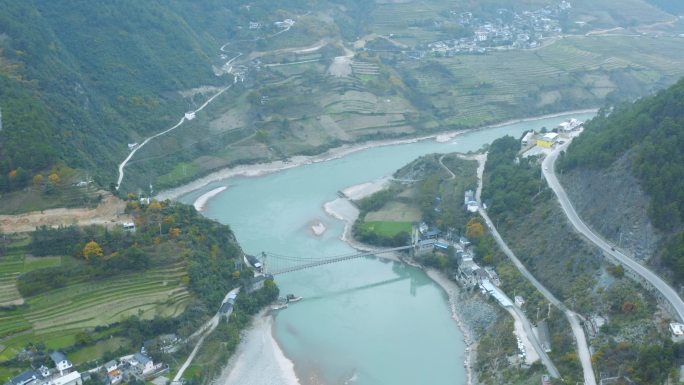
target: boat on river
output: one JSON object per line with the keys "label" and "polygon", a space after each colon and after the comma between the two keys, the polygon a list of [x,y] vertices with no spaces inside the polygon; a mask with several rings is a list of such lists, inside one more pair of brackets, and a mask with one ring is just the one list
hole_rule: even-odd
{"label": "boat on river", "polygon": [[292,303],[300,301],[303,297],[299,296],[300,297],[293,295],[295,294],[288,294],[286,297],[287,304],[288,303]]}

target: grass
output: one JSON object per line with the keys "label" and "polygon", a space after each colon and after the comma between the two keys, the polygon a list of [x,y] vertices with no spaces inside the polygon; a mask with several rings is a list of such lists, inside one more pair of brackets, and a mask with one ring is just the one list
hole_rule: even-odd
{"label": "grass", "polygon": [[81,364],[101,358],[106,352],[113,352],[121,348],[129,348],[131,345],[131,341],[123,337],[112,337],[99,341],[93,345],[85,347],[70,353],[69,357],[72,362],[77,365]]}
{"label": "grass", "polygon": [[370,222],[365,222],[363,226],[365,230],[371,231],[381,236],[392,237],[402,232],[411,233],[412,227],[412,222],[377,221],[372,221]]}
{"label": "grass", "polygon": [[417,222],[421,220],[421,212],[417,207],[400,202],[392,201],[386,204],[379,210],[366,214],[365,220],[371,222],[381,221],[394,222]]}

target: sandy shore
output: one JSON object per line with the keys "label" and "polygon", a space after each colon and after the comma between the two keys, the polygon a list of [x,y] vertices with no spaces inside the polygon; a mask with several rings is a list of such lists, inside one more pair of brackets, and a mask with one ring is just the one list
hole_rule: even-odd
{"label": "sandy shore", "polygon": [[202,195],[196,199],[193,205],[197,211],[202,211],[205,209],[206,205],[210,199],[214,197],[227,189],[226,185],[214,189]]}
{"label": "sandy shore", "polygon": [[598,109],[584,109],[521,119],[514,119],[491,125],[466,130],[441,132],[413,138],[367,142],[362,144],[344,145],[330,150],[322,154],[311,156],[296,156],[287,161],[277,161],[259,164],[238,166],[217,171],[182,186],[160,192],[155,198],[159,200],[171,199],[172,200],[203,187],[210,183],[236,176],[260,176],[304,165],[337,159],[357,152],[376,147],[410,143],[431,139],[436,140],[439,136],[440,140],[450,139],[470,132],[507,125],[544,119],[598,111]]}
{"label": "sandy shore", "polygon": [[[219,385],[261,385],[268,384],[291,385],[301,385],[296,375],[293,364],[284,354],[274,338],[273,333],[274,318],[267,314],[267,310],[263,310],[254,317],[253,322],[249,329],[243,333],[242,341],[237,350],[221,374],[213,383]],[[254,365],[259,365],[259,370],[254,370]]]}

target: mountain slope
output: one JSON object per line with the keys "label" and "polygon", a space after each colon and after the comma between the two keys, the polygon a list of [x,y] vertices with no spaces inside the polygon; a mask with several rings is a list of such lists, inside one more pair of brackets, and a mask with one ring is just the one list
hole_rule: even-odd
{"label": "mountain slope", "polygon": [[[6,179],[9,172],[20,167],[32,174],[59,160],[76,167],[93,170],[104,180],[110,179],[115,170],[111,163],[126,154],[125,142],[134,142],[145,134],[156,130],[188,105],[175,91],[200,85],[221,83],[211,71],[212,58],[217,51],[218,41],[207,34],[195,31],[189,24],[199,25],[198,15],[182,12],[185,6],[159,1],[140,2],[128,1],[113,3],[102,1],[53,2],[49,1],[1,1],[0,6],[0,63],[7,64],[0,67],[0,104],[3,114],[2,146],[0,150],[0,173]],[[6,180],[0,186],[9,185]]]}
{"label": "mountain slope", "polygon": [[[632,190],[643,190],[648,200],[647,216],[664,239],[659,254],[677,281],[684,279],[684,255],[679,251],[684,244],[682,234],[684,227],[684,132],[684,79],[673,86],[651,97],[641,99],[632,104],[620,106],[610,113],[604,110],[586,126],[585,132],[573,142],[559,164],[560,169],[572,175],[598,173],[602,175],[612,175],[610,170],[621,169],[636,180],[635,184],[621,187],[622,191],[612,195],[610,211],[619,212],[633,209],[622,205],[626,204],[622,197],[632,195]],[[586,184],[586,179],[571,177],[577,185],[573,187],[575,198],[592,191],[595,197],[598,192]],[[642,218],[633,219],[628,216],[615,219],[614,227],[629,229],[634,222],[640,222]],[[623,179],[615,176],[602,180],[605,184],[611,186]],[[643,238],[645,234],[636,233],[637,237]],[[601,224],[591,223],[597,228],[601,228]],[[615,233],[603,235],[615,237]],[[596,201],[607,202],[598,197]]]}

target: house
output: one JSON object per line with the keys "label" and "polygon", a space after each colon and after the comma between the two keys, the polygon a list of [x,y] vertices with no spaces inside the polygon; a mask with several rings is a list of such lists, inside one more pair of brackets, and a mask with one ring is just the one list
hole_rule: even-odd
{"label": "house", "polygon": [[441,231],[433,228],[425,232],[424,236],[428,239],[435,239],[441,235]]}
{"label": "house", "polygon": [[674,340],[679,341],[684,339],[684,324],[678,323],[669,323],[669,328],[671,332],[673,341]]}
{"label": "house", "polygon": [[195,119],[196,115],[195,111],[185,112],[185,119],[189,121]]}
{"label": "house", "polygon": [[152,359],[146,355],[138,352],[134,354],[130,362],[132,366],[136,366],[143,375],[148,374],[154,371],[155,369],[154,363]]}
{"label": "house", "polygon": [[434,243],[434,249],[437,251],[447,251],[449,247],[449,244],[446,242],[439,240]]}
{"label": "house", "polygon": [[548,133],[543,136],[544,137],[539,138],[536,140],[536,144],[540,147],[547,148],[551,148],[555,144],[558,139],[558,134],[556,133]]}
{"label": "house", "polygon": [[249,24],[249,29],[252,30],[256,30],[261,28],[261,23],[259,22],[254,22],[250,21]]}
{"label": "house", "polygon": [[515,305],[521,308],[524,304],[525,302],[522,296],[515,295],[514,300]]}
{"label": "house", "polygon": [[43,377],[40,374],[34,370],[28,370],[11,379],[6,385],[25,385]]}
{"label": "house", "polygon": [[50,357],[54,363],[56,368],[60,373],[60,375],[64,375],[65,372],[69,370],[72,366],[71,362],[69,361],[64,353],[57,351],[53,351],[50,355]]}
{"label": "house", "polygon": [[116,361],[114,360],[112,360],[104,364],[104,367],[107,373],[109,373],[113,371],[118,369],[118,365]]}
{"label": "house", "polygon": [[427,224],[425,222],[421,222],[419,226],[419,232],[423,235],[427,232],[429,228]]}
{"label": "house", "polygon": [[534,136],[534,131],[528,131],[523,137],[521,141],[521,143],[523,146],[527,146],[532,140]]}
{"label": "house", "polygon": [[129,143],[128,146],[129,150],[131,150],[135,149],[138,145],[137,141],[136,143]]}
{"label": "house", "polygon": [[82,379],[80,374],[78,371],[74,371],[67,374],[61,376],[55,379],[53,379],[48,383],[51,385],[82,385]]}
{"label": "house", "polygon": [[459,245],[465,249],[471,245],[471,242],[465,237],[460,237],[459,240]]}
{"label": "house", "polygon": [[261,262],[257,257],[252,255],[246,254],[245,256],[247,260],[251,266],[259,271],[261,271],[263,267],[263,266]]}
{"label": "house", "polygon": [[464,194],[464,205],[468,205],[471,202],[475,201],[475,195],[473,191],[474,190],[466,190]]}
{"label": "house", "polygon": [[135,231],[135,224],[132,222],[125,222],[122,224],[123,230],[130,231]]}
{"label": "house", "polygon": [[229,317],[232,313],[233,309],[233,305],[232,303],[227,301],[222,304],[219,310],[219,312],[222,316]]}

